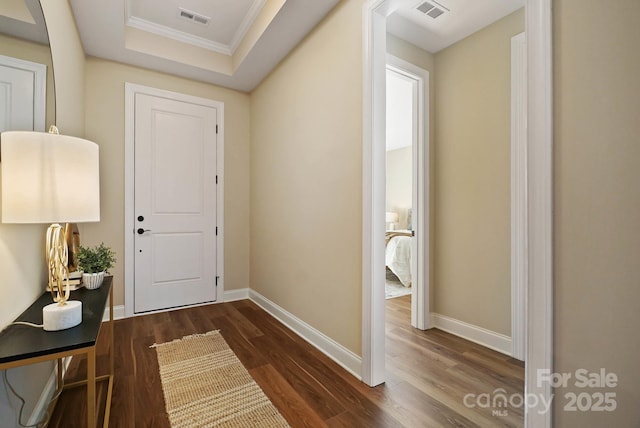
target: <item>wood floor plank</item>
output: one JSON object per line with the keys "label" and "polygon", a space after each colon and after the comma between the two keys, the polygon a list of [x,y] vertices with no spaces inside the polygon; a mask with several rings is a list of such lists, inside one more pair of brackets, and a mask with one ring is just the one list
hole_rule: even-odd
{"label": "wood floor plank", "polygon": [[162,425],[153,425],[160,427],[169,427],[167,416],[166,418],[164,399],[159,373],[159,368],[156,353],[150,346],[158,342],[155,336],[146,336],[133,339],[133,345],[136,362],[136,372],[135,395],[129,399],[133,399],[136,410],[135,415],[135,426],[152,426],[151,423]]}
{"label": "wood floor plank", "polygon": [[136,370],[136,364],[135,355],[133,347],[133,333],[132,318],[122,319],[114,322],[114,362],[115,370],[120,376],[124,377],[128,376],[133,379],[135,379],[134,374]]}
{"label": "wood floor plank", "polygon": [[399,407],[398,412],[402,421],[405,426],[437,428],[438,427],[459,427],[478,428],[478,425],[474,423],[467,418],[457,413],[439,401],[423,393],[407,382],[403,382],[391,387],[391,394]]}
{"label": "wood floor plank", "polygon": [[229,305],[229,311],[228,315],[229,319],[234,325],[238,330],[242,336],[249,340],[253,338],[262,336],[263,334],[260,328],[256,325],[247,320],[247,318],[240,313],[239,309],[246,307],[238,302],[230,302]]}
{"label": "wood floor plank", "polygon": [[[219,325],[214,322],[213,319],[216,311],[212,311],[209,306],[197,306],[199,307],[190,308],[187,312],[193,324],[203,331],[212,331],[220,329]],[[218,305],[214,305],[217,307]]]}
{"label": "wood floor plank", "polygon": [[196,332],[200,333],[199,328],[194,324],[189,316],[189,312],[188,309],[182,309],[180,310],[172,311],[168,312],[174,333],[177,339],[192,334]]}
{"label": "wood floor plank", "polygon": [[136,391],[135,386],[135,377],[132,375],[124,375],[122,376],[116,376],[114,382],[111,408],[111,412],[115,415],[119,415],[118,419],[114,418],[110,426],[117,427],[124,427],[127,425],[123,421],[135,421],[135,407],[133,398]]}
{"label": "wood floor plank", "polygon": [[214,318],[215,323],[219,328],[220,332],[228,344],[246,368],[248,369],[264,365],[268,363],[268,360],[263,353],[257,351],[254,345],[241,334],[230,320],[224,317]]}
{"label": "wood floor plank", "polygon": [[308,402],[310,407],[323,419],[329,418],[344,411],[345,409],[344,405],[319,382],[308,373],[297,366],[287,353],[266,335],[263,337],[254,339],[252,343],[266,355],[273,367],[281,373],[283,377],[291,386],[296,392]]}
{"label": "wood floor plank", "polygon": [[273,366],[268,364],[249,370],[249,372],[285,418],[293,428],[319,428],[327,426],[324,421],[309,405]]}
{"label": "wood floor plank", "polygon": [[[355,391],[339,378],[332,374],[330,369],[325,363],[326,356],[315,358],[309,358],[308,344],[298,337],[291,337],[291,341],[282,339],[273,342],[272,349],[279,349],[281,358],[287,357],[306,374],[312,378],[307,384],[315,384],[326,391],[325,394],[329,394],[356,414],[360,420],[360,426],[373,426],[379,424],[389,427],[400,426],[388,413],[380,413],[378,408],[365,396]],[[261,326],[267,337],[275,336],[276,332],[282,328],[281,324],[271,317],[263,320]]]}

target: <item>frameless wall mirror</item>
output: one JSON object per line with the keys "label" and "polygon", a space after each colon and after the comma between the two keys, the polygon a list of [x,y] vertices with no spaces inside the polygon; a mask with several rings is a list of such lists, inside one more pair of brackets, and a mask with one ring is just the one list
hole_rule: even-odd
{"label": "frameless wall mirror", "polygon": [[18,130],[26,130],[45,131],[50,125],[55,124],[55,92],[52,59],[46,24],[39,0],[1,0],[0,5],[0,132]]}

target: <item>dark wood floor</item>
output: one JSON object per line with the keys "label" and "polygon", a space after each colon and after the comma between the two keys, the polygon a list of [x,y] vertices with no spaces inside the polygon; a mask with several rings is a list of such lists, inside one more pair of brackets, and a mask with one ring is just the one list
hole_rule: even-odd
{"label": "dark wood floor", "polygon": [[[148,346],[193,334],[218,329],[253,377],[293,427],[471,427],[522,426],[522,410],[507,408],[507,416],[493,416],[490,408],[468,408],[463,403],[464,394],[490,393],[501,387],[509,394],[523,392],[523,364],[503,355],[437,330],[422,332],[409,327],[409,297],[387,300],[387,355],[388,378],[387,383],[373,389],[366,386],[248,300],[179,310],[115,321],[115,377],[110,427],[168,427],[155,351]],[[49,427],[83,427],[86,419],[85,390],[78,388],[64,393],[57,405]],[[86,369],[86,360],[74,359],[66,376],[69,381],[83,377]],[[106,337],[100,336],[98,370],[105,371],[108,363],[106,355]],[[104,394],[106,388],[100,387],[97,392]]]}

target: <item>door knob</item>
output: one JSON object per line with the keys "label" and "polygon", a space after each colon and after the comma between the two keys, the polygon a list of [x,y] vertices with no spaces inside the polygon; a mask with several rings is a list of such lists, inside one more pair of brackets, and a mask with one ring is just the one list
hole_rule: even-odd
{"label": "door knob", "polygon": [[152,230],[148,229],[138,228],[137,231],[138,234],[141,235],[145,233],[145,232],[149,232]]}

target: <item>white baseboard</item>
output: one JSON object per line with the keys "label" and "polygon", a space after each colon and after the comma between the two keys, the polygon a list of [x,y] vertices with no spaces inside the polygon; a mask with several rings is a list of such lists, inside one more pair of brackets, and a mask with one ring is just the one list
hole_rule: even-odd
{"label": "white baseboard", "polygon": [[[119,306],[114,306],[114,320],[117,320],[125,318],[125,309],[124,305],[117,305]],[[109,321],[109,312],[108,308],[106,308],[103,317],[103,322],[108,321]]]}
{"label": "white baseboard", "polygon": [[[48,408],[52,398],[56,390],[57,380],[57,368],[54,363],[54,367],[46,384],[28,420],[26,425],[30,426],[34,426],[44,419],[44,415]],[[63,378],[66,372],[72,357],[63,357]]]}
{"label": "white baseboard", "polygon": [[244,289],[230,290],[224,290],[222,302],[229,302],[241,300],[249,299],[249,288],[242,288]]}
{"label": "white baseboard", "polygon": [[[249,299],[249,291],[248,287],[243,289],[225,291],[223,294],[222,302],[228,302],[246,299]],[[125,305],[114,306],[114,320],[122,319],[126,317],[125,312]],[[103,321],[108,321],[109,319],[108,307],[105,311],[103,318]],[[161,312],[173,310],[176,308],[165,309],[157,312]],[[139,315],[145,315],[143,314],[134,314],[134,316]]]}
{"label": "white baseboard", "polygon": [[[357,378],[361,380],[361,370],[362,358],[346,348],[324,334],[269,300],[260,294],[248,288],[243,289],[229,290],[223,293],[223,302],[229,302],[247,299],[251,300],[293,331],[306,341],[315,347],[344,368]],[[124,305],[114,306],[114,320],[125,318],[125,312]],[[107,309],[102,321],[108,321],[109,314]]]}
{"label": "white baseboard", "polygon": [[332,339],[279,306],[260,294],[253,290],[249,290],[249,298],[259,306],[297,334],[303,339],[318,349],[358,379],[361,379],[362,359],[357,355]]}
{"label": "white baseboard", "polygon": [[449,317],[435,313],[431,313],[431,318],[432,326],[468,340],[510,356],[512,355],[512,342],[511,337]]}

